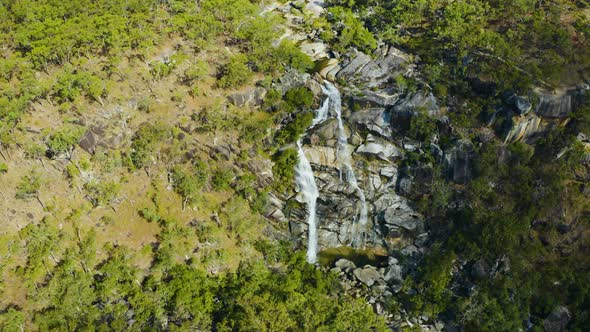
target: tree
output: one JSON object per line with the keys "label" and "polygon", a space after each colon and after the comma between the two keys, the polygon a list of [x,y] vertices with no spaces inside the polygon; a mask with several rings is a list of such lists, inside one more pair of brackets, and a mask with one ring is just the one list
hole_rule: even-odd
{"label": "tree", "polygon": [[30,170],[29,172],[21,177],[20,181],[17,186],[16,191],[15,197],[18,199],[24,199],[35,198],[44,209],[45,207],[41,200],[40,201],[39,192],[41,185],[41,178],[39,173],[35,170]]}
{"label": "tree", "polygon": [[206,178],[201,177],[196,174],[192,174],[184,170],[181,166],[178,165],[173,168],[171,175],[172,183],[175,190],[183,199],[182,209],[185,209],[187,203],[194,203],[197,197],[198,193],[204,185]]}
{"label": "tree", "polygon": [[92,204],[96,207],[103,205],[110,205],[116,197],[121,187],[120,182],[114,180],[110,181],[93,181],[89,182],[84,185],[84,189],[88,192],[88,197]]}
{"label": "tree", "polygon": [[290,148],[279,152],[273,156],[274,165],[273,166],[273,173],[277,180],[275,182],[275,186],[277,186],[277,190],[281,191],[287,189],[294,181],[295,171],[295,167],[298,161],[298,152],[294,149]]}
{"label": "tree", "polygon": [[369,31],[365,28],[363,24],[353,13],[350,9],[342,7],[333,7],[329,9],[331,16],[330,21],[332,22],[333,26],[338,32],[337,41],[334,46],[337,51],[344,52],[348,47],[353,46],[364,52],[369,53],[377,47],[377,41]]}
{"label": "tree", "polygon": [[135,167],[140,168],[146,167],[151,159],[157,151],[157,146],[160,140],[164,139],[169,131],[168,125],[158,122],[156,123],[145,123],[141,125],[134,135],[131,147],[133,148],[130,157]]}
{"label": "tree", "polygon": [[48,154],[55,157],[61,153],[65,153],[69,156],[71,152],[80,139],[85,133],[85,129],[81,127],[73,125],[66,125],[61,128],[56,130],[51,133],[47,141],[48,150]]}
{"label": "tree", "polygon": [[218,85],[222,88],[236,88],[241,86],[250,80],[253,74],[252,71],[247,64],[248,60],[246,56],[242,54],[238,54],[230,57],[229,62],[221,67],[219,75]]}

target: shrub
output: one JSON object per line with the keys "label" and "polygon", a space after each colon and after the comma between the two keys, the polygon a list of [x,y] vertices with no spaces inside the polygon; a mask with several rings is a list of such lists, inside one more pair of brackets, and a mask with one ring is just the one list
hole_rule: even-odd
{"label": "shrub", "polygon": [[25,199],[35,197],[37,197],[41,186],[41,177],[36,171],[32,170],[27,174],[22,176],[16,188],[16,192],[15,197],[18,199]]}
{"label": "shrub", "polygon": [[312,106],[314,99],[313,93],[309,88],[305,87],[295,88],[287,91],[283,99],[290,104],[298,108],[308,108]]}
{"label": "shrub", "polygon": [[185,171],[182,167],[177,165],[173,168],[171,176],[173,184],[174,189],[183,199],[183,209],[187,203],[192,203],[195,201],[197,193],[201,190],[206,180],[197,175]]}
{"label": "shrub", "polygon": [[199,81],[205,78],[209,75],[209,66],[207,62],[203,60],[198,60],[197,62],[185,70],[183,80],[185,84],[190,84],[196,81]]}
{"label": "shrub", "polygon": [[425,112],[419,111],[416,115],[412,117],[410,121],[409,136],[424,142],[429,142],[430,140],[436,133],[437,128],[435,120],[429,118]]}
{"label": "shrub", "polygon": [[137,131],[133,139],[132,144],[131,160],[134,166],[138,168],[145,167],[149,161],[149,160],[156,151],[157,143],[164,138],[169,131],[169,129],[164,123],[143,123]]}
{"label": "shrub", "polygon": [[292,41],[287,40],[283,40],[279,46],[274,49],[274,52],[278,62],[282,63],[287,66],[300,71],[308,71],[314,67],[314,63],[312,59],[306,54],[301,51]]}
{"label": "shrub", "polygon": [[274,165],[272,169],[275,177],[275,186],[279,192],[280,192],[290,187],[294,180],[295,172],[295,167],[298,162],[298,152],[294,149],[290,148],[279,152],[273,156]]}
{"label": "shrub", "polygon": [[350,9],[339,7],[334,7],[330,9],[331,21],[338,32],[337,41],[333,48],[343,53],[348,47],[353,46],[366,53],[371,53],[372,50],[376,48],[377,42],[371,33],[365,28],[363,24],[353,13]]}
{"label": "shrub", "polygon": [[146,113],[150,113],[151,109],[152,111],[152,106],[154,102],[154,100],[152,97],[148,96],[143,96],[137,103],[137,108],[138,110]]}
{"label": "shrub", "polygon": [[219,191],[228,189],[234,177],[234,176],[233,172],[229,169],[219,169],[213,174],[212,181],[212,185],[214,190],[219,190]]}
{"label": "shrub", "polygon": [[60,103],[71,102],[80,96],[85,95],[99,101],[102,96],[107,95],[106,86],[101,78],[91,73],[77,70],[70,66],[66,66],[62,72],[57,77],[57,81],[53,87],[53,94]]}
{"label": "shrub", "polygon": [[154,209],[146,207],[138,211],[139,215],[146,220],[150,222],[158,222],[162,219],[161,218],[158,213]]}
{"label": "shrub", "polygon": [[111,203],[116,197],[121,187],[120,182],[112,180],[114,181],[103,181],[99,182],[95,181],[92,181],[84,185],[85,190],[88,192],[88,197],[92,204],[96,207],[102,205],[107,205]]}
{"label": "shrub", "polygon": [[72,125],[67,125],[51,133],[47,142],[49,150],[49,154],[54,156],[60,153],[69,152],[72,148],[79,140],[83,136],[85,132],[84,128]]}
{"label": "shrub", "polygon": [[241,86],[250,80],[253,75],[253,73],[247,64],[247,57],[241,54],[239,54],[231,57],[227,64],[221,67],[220,72],[218,83],[219,87],[224,88],[235,88]]}
{"label": "shrub", "polygon": [[294,120],[286,125],[282,129],[277,132],[275,139],[276,144],[280,146],[285,144],[294,142],[299,139],[299,138],[312,123],[314,117],[312,112],[306,112],[297,114]]}

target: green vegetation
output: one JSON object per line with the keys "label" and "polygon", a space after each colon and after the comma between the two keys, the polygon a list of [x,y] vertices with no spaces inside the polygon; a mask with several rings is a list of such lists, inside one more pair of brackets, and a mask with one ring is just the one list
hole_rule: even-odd
{"label": "green vegetation", "polygon": [[151,159],[155,157],[157,152],[158,144],[162,140],[167,136],[169,129],[164,124],[160,123],[153,124],[149,123],[145,123],[137,130],[132,142],[132,151],[130,156],[134,166],[138,168],[146,167]]}
{"label": "green vegetation", "polygon": [[337,37],[335,38],[334,49],[341,52],[345,51],[349,47],[355,47],[362,51],[370,54],[372,50],[376,48],[377,42],[373,35],[367,30],[363,24],[353,13],[350,9],[342,7],[331,7],[329,17],[333,29],[337,30]]}
{"label": "green vegetation", "polygon": [[[366,27],[388,42],[410,49],[411,53],[419,55],[426,64],[426,73],[433,72],[427,68],[436,68],[437,75],[429,75],[433,85],[444,80],[435,79],[441,75],[448,77],[453,85],[461,78],[470,75],[479,75],[490,78],[508,88],[524,87],[534,81],[547,79],[551,82],[567,81],[571,83],[579,78],[567,76],[588,66],[589,52],[587,41],[577,37],[588,33],[588,17],[581,13],[588,4],[566,0],[540,4],[530,1],[503,2],[499,1],[461,1],[449,3],[442,1],[390,1],[370,0],[353,2],[336,1],[335,5],[349,7],[361,17]],[[346,11],[340,7],[333,7],[337,17]],[[446,67],[440,67],[441,60]]]}
{"label": "green vegetation", "polygon": [[47,141],[47,146],[48,146],[50,155],[55,156],[61,153],[69,153],[85,132],[84,128],[72,125],[67,125],[51,133]]}
{"label": "green vegetation", "polygon": [[183,210],[187,203],[193,203],[196,201],[198,192],[200,191],[207,180],[206,173],[201,170],[197,170],[194,175],[184,170],[181,166],[178,165],[173,168],[172,173],[172,180],[174,188],[177,193],[183,197]]}
{"label": "green vegetation", "polygon": [[23,176],[17,186],[16,194],[16,198],[21,199],[25,199],[33,197],[38,197],[39,192],[41,185],[41,179],[39,173],[32,169],[29,173]]}
{"label": "green vegetation", "polygon": [[312,123],[314,116],[312,112],[305,112],[303,113],[299,113],[296,115],[294,120],[290,122],[279,131],[276,134],[274,140],[277,145],[280,146],[297,141],[299,138]]}
{"label": "green vegetation", "polygon": [[287,104],[295,107],[298,109],[308,109],[312,106],[313,102],[313,93],[308,88],[304,87],[295,88],[290,90],[285,93],[284,99]]}
{"label": "green vegetation", "polygon": [[[278,244],[267,231],[271,225],[260,214],[266,211],[267,183],[260,185],[262,175],[247,171],[246,165],[275,152],[270,141],[279,118],[292,111],[308,111],[314,101],[309,89],[298,88],[276,98],[277,103],[287,107],[281,112],[225,107],[226,89],[237,89],[258,79],[268,82],[287,69],[307,71],[315,65],[293,42],[284,40],[277,46],[282,19],[273,14],[259,15],[260,3],[243,0],[93,1],[16,0],[0,4],[0,175],[2,200],[2,209],[9,210],[9,220],[2,220],[0,279],[0,331],[159,330],[275,331],[280,330],[385,330],[385,324],[362,299],[336,296],[338,284],[333,276],[307,263],[285,243]],[[287,151],[280,162],[282,185],[292,183],[293,158]],[[289,128],[284,142],[292,141],[310,121],[310,114],[302,114]],[[34,197],[41,206],[27,202]]]}
{"label": "green vegetation", "polygon": [[[0,247],[0,331],[284,331],[385,331],[388,327],[363,296],[351,298],[341,287],[336,275],[312,265],[284,237],[288,224],[264,217],[274,212],[274,197],[291,194],[299,152],[292,147],[313,121],[314,96],[310,88],[274,83],[286,71],[311,72],[320,66],[300,51],[298,43],[282,38],[284,18],[272,13],[259,14],[265,3],[247,0],[9,0],[0,3]],[[326,14],[302,23],[305,32],[330,44],[332,53],[343,57],[352,47],[371,55],[382,41],[415,55],[420,75],[400,75],[389,83],[403,92],[432,91],[446,108],[451,127],[418,110],[399,134],[423,143],[400,162],[400,169],[419,166],[432,174],[428,193],[414,197],[428,222],[429,249],[384,310],[388,314],[403,308],[412,314],[453,321],[466,331],[523,331],[528,319],[538,328],[556,305],[566,305],[573,314],[567,329],[583,332],[590,324],[590,262],[588,258],[588,147],[576,135],[590,131],[590,103],[578,108],[570,120],[532,144],[500,144],[493,140],[474,144],[473,175],[469,183],[451,183],[435,150],[434,141],[446,152],[456,140],[477,137],[483,120],[507,88],[523,94],[533,86],[559,87],[583,81],[590,63],[588,4],[582,0],[532,1],[338,0],[329,2]],[[379,264],[388,257],[380,251],[337,248],[320,253],[325,264],[344,256],[359,264]],[[227,95],[257,86],[268,90],[261,107],[230,105]],[[488,83],[490,91],[477,95],[472,88],[476,81]],[[289,199],[284,212],[304,208],[294,199]]]}
{"label": "green vegetation", "polygon": [[236,88],[241,86],[248,82],[251,78],[253,74],[251,70],[247,64],[248,59],[243,55],[232,56],[229,60],[229,63],[223,66],[220,71],[220,77],[218,82],[220,87],[225,88]]}
{"label": "green vegetation", "polygon": [[296,150],[291,148],[277,152],[273,157],[274,164],[273,169],[273,173],[277,178],[276,185],[278,191],[282,191],[289,187],[295,174],[295,166],[298,161],[298,154]]}
{"label": "green vegetation", "polygon": [[[522,323],[529,315],[538,326],[557,305],[565,305],[575,313],[569,326],[575,331],[588,324],[588,313],[586,305],[590,299],[584,283],[588,280],[590,263],[584,250],[584,245],[589,239],[584,235],[577,241],[566,244],[562,242],[570,226],[582,223],[578,232],[585,228],[590,206],[583,192],[583,185],[578,179],[587,177],[587,170],[583,164],[585,150],[575,138],[578,125],[583,127],[583,123],[572,122],[565,128],[553,131],[533,146],[519,142],[504,146],[493,143],[483,145],[477,152],[477,160],[474,166],[475,176],[466,188],[466,198],[470,204],[458,209],[449,208],[446,203],[452,196],[434,193],[422,207],[432,220],[431,229],[437,239],[428,257],[422,262],[418,279],[409,281],[409,285],[417,289],[419,295],[404,299],[416,312],[434,314],[452,315],[468,329],[482,331],[522,329]],[[479,263],[486,275],[475,278],[470,268],[460,275],[469,279],[477,286],[477,292],[458,295],[450,289],[451,271],[460,259],[472,266]],[[559,159],[555,157],[560,151],[566,151]]]}
{"label": "green vegetation", "polygon": [[85,188],[88,193],[89,199],[94,206],[108,205],[112,203],[120,189],[121,185],[118,181],[103,181],[99,182],[93,181],[85,184]]}

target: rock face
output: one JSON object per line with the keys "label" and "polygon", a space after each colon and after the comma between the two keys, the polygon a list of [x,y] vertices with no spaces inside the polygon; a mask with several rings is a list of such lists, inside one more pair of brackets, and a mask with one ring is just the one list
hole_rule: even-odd
{"label": "rock face", "polygon": [[326,44],[322,42],[303,42],[300,46],[301,51],[306,54],[310,56],[312,59],[316,60],[320,60],[328,57],[328,49]]}
{"label": "rock face", "polygon": [[[395,136],[391,118],[391,111],[411,113],[416,108],[430,109],[434,115],[438,110],[437,102],[432,95],[420,93],[404,96],[400,99],[396,96],[388,107],[373,107],[352,111],[346,107],[349,101],[359,94],[349,91],[342,98],[344,107],[342,113],[343,124],[342,133],[347,145],[340,142],[340,131],[336,119],[329,119],[313,127],[302,140],[304,144],[304,152],[314,171],[315,179],[320,194],[317,203],[318,233],[318,246],[320,250],[358,244],[357,236],[361,235],[363,247],[388,251],[410,242],[423,232],[424,217],[413,210],[412,205],[398,185],[398,169],[396,163],[403,158],[406,149],[416,149],[416,145],[400,143],[401,138]],[[304,245],[307,226],[305,222],[306,212],[302,209],[292,209],[289,213],[289,222],[292,236]],[[361,228],[358,222],[361,210],[363,197],[368,203],[368,223]],[[343,165],[343,160],[348,160],[356,175],[357,187],[349,181],[349,173]],[[412,175],[412,189],[421,188],[420,181],[424,178],[418,173]],[[411,256],[418,252],[415,248],[406,250]],[[299,201],[298,196],[290,198]],[[360,196],[359,188],[365,197]],[[379,103],[386,104],[382,99]],[[335,117],[331,112],[329,117]]]}
{"label": "rock face", "polygon": [[391,46],[384,45],[377,48],[372,57],[356,50],[354,50],[344,56],[343,61],[339,64],[333,63],[319,74],[332,81],[337,80],[343,80],[361,87],[377,87],[408,71],[409,57],[399,50]]}
{"label": "rock face", "polygon": [[514,142],[535,136],[536,135],[545,132],[548,128],[550,126],[548,122],[544,121],[539,117],[533,114],[526,117],[513,117],[511,120],[511,126],[504,139],[505,143]]}
{"label": "rock face", "polygon": [[248,105],[249,106],[256,106],[261,105],[263,101],[266,94],[266,89],[259,87],[254,88],[244,92],[236,93],[229,95],[228,99],[230,103],[236,106],[241,107]]}
{"label": "rock face", "polygon": [[368,130],[385,138],[391,138],[393,134],[393,131],[391,127],[391,113],[384,108],[371,108],[355,112],[352,114],[349,120],[353,125],[360,129],[364,129]]}
{"label": "rock face", "polygon": [[414,113],[418,111],[423,110],[427,111],[429,116],[435,116],[439,115],[440,109],[438,103],[436,99],[432,93],[427,93],[420,91],[412,94],[406,95],[399,103],[394,106],[394,112],[398,113],[407,114],[409,112]]}
{"label": "rock face", "polygon": [[471,168],[473,163],[474,153],[474,149],[472,143],[467,140],[460,140],[450,150],[445,156],[445,162],[450,170],[450,174],[453,181],[457,183],[464,184],[468,182],[471,178]]}
{"label": "rock face", "polygon": [[552,118],[567,118],[579,104],[583,95],[587,92],[587,87],[578,87],[580,88],[571,89],[559,92],[549,93],[543,93],[539,94],[539,101],[535,111],[536,114],[543,117]]}
{"label": "rock face", "polygon": [[566,331],[566,327],[571,318],[571,314],[567,308],[563,306],[557,306],[552,312],[543,322],[543,325],[546,332],[561,332]]}
{"label": "rock face", "polygon": [[571,115],[579,106],[585,94],[588,94],[588,86],[579,86],[579,87],[552,92],[537,92],[534,96],[535,102],[530,102],[531,98],[513,94],[509,94],[504,98],[504,102],[508,105],[509,109],[498,113],[505,113],[504,118],[508,118],[505,122],[504,139],[505,143],[510,143],[522,140],[526,141],[530,141],[535,139],[544,133],[557,127],[564,126],[568,122]]}
{"label": "rock face", "polygon": [[402,154],[400,150],[396,146],[389,142],[383,139],[381,139],[370,134],[368,134],[365,143],[361,145],[357,148],[356,153],[371,155],[386,161],[396,157],[400,157]]}

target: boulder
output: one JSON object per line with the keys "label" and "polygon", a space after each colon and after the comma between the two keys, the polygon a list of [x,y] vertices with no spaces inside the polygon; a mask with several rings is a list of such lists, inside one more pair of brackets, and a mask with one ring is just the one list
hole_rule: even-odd
{"label": "boulder", "polygon": [[328,167],[337,168],[338,167],[337,160],[337,152],[335,148],[323,146],[311,146],[305,148],[305,154],[307,158],[312,165],[319,165]]}
{"label": "boulder", "polygon": [[356,153],[366,154],[375,156],[381,159],[386,161],[392,158],[401,156],[401,152],[397,147],[385,140],[375,137],[368,133],[366,143],[357,148]]}
{"label": "boulder", "polygon": [[436,116],[440,115],[440,108],[438,104],[437,100],[432,93],[421,91],[416,92],[408,94],[400,102],[395,105],[393,109],[395,113],[410,114],[414,114],[420,111],[425,110],[429,116]]}
{"label": "boulder", "polygon": [[527,98],[519,96],[517,96],[514,101],[514,107],[516,111],[519,115],[523,115],[528,113],[532,108],[532,104]]}
{"label": "boulder", "polygon": [[393,106],[399,101],[400,95],[399,93],[392,89],[384,89],[376,91],[368,90],[363,90],[362,92],[353,94],[352,97],[353,101],[355,104],[364,108],[375,107],[388,107]]}
{"label": "boulder", "polygon": [[376,59],[367,63],[356,75],[358,81],[365,84],[369,87],[375,87],[387,82],[391,79],[405,72],[405,65],[408,61],[407,57],[403,52],[393,47],[383,46],[376,49],[375,54],[377,55]]}
{"label": "boulder", "polygon": [[264,88],[260,87],[256,87],[243,92],[234,93],[228,96],[228,101],[235,106],[239,107],[248,106],[257,106],[261,105],[267,92]]}
{"label": "boulder", "polygon": [[396,283],[400,284],[399,283],[403,282],[402,271],[402,267],[399,265],[389,265],[385,270],[384,276],[383,278],[386,282],[391,283],[389,282]]}
{"label": "boulder", "polygon": [[510,143],[529,138],[544,132],[548,129],[549,125],[546,121],[544,121],[539,117],[533,114],[531,114],[524,117],[513,117],[508,128],[505,135],[504,142],[506,143]]}
{"label": "boulder", "polygon": [[375,267],[368,265],[363,268],[357,268],[353,270],[353,273],[356,278],[361,282],[370,287],[377,282],[379,279],[383,279],[381,275]]}
{"label": "boulder", "polygon": [[395,179],[397,176],[398,172],[397,167],[393,166],[384,166],[386,167],[381,167],[379,173],[380,175],[390,179]]}
{"label": "boulder", "polygon": [[398,203],[391,206],[385,210],[382,217],[384,222],[388,225],[390,225],[402,228],[408,231],[413,231],[422,223],[422,219],[420,215],[416,213],[409,207],[405,201],[399,201]]}
{"label": "boulder", "polygon": [[368,130],[385,138],[392,138],[391,117],[391,113],[384,108],[369,108],[361,111],[353,112],[348,121],[355,126],[360,129],[364,129]]}
{"label": "boulder", "polygon": [[[329,141],[333,140],[337,140],[339,133],[338,122],[334,119],[329,119],[324,122],[314,129],[311,136],[317,135],[321,142],[312,142],[312,144],[324,144]],[[349,128],[344,124],[344,131],[347,138],[350,136],[351,132]]]}
{"label": "boulder", "polygon": [[565,94],[560,96],[556,96],[548,94],[541,94],[539,97],[539,102],[535,111],[539,116],[553,118],[563,118],[567,117],[571,114],[573,106],[572,101],[573,96],[569,94]]}
{"label": "boulder", "polygon": [[528,97],[516,95],[513,91],[508,91],[502,94],[502,98],[505,104],[507,104],[516,114],[521,116],[529,113],[532,109],[532,104],[529,100]]}
{"label": "boulder", "polygon": [[342,258],[341,258],[337,260],[334,265],[342,270],[347,271],[345,270],[351,269],[355,269],[356,267],[356,266],[352,261]]}
{"label": "boulder", "polygon": [[257,176],[257,183],[259,187],[265,187],[272,184],[273,180],[272,163],[269,159],[251,159],[247,164],[248,169],[255,175]]}
{"label": "boulder", "polygon": [[459,140],[454,147],[449,150],[445,156],[445,163],[450,170],[452,180],[457,183],[466,184],[471,178],[471,167],[473,163],[474,153],[474,148],[472,144],[469,140]]}
{"label": "boulder", "polygon": [[332,69],[327,72],[325,76],[328,81],[334,82],[336,81],[336,77],[337,73],[341,70],[341,66],[337,64]]}
{"label": "boulder", "polygon": [[300,50],[315,60],[319,60],[323,59],[328,58],[328,48],[325,43],[321,42],[310,42],[304,41],[300,46]]}
{"label": "boulder", "polygon": [[320,83],[316,80],[314,79],[312,80],[308,80],[305,84],[305,85],[312,93],[316,98],[324,98],[323,95],[322,87]]}
{"label": "boulder", "polygon": [[327,74],[332,70],[338,66],[338,60],[333,58],[331,58],[322,66],[324,67],[320,69],[319,74],[321,77],[326,78]]}
{"label": "boulder", "polygon": [[310,79],[310,75],[306,73],[303,74],[296,71],[288,71],[286,74],[279,78],[278,82],[273,83],[273,88],[279,91],[283,94],[290,90],[294,88],[305,86],[307,81]]}
{"label": "boulder", "polygon": [[372,60],[370,56],[358,51],[354,50],[353,54],[349,54],[350,61],[343,63],[343,68],[339,71],[337,75],[336,75],[338,79],[342,79],[349,80],[354,77],[355,74]]}
{"label": "boulder", "polygon": [[79,140],[78,145],[83,149],[89,153],[94,154],[99,139],[95,133],[94,134],[92,130],[87,130],[83,137]]}

